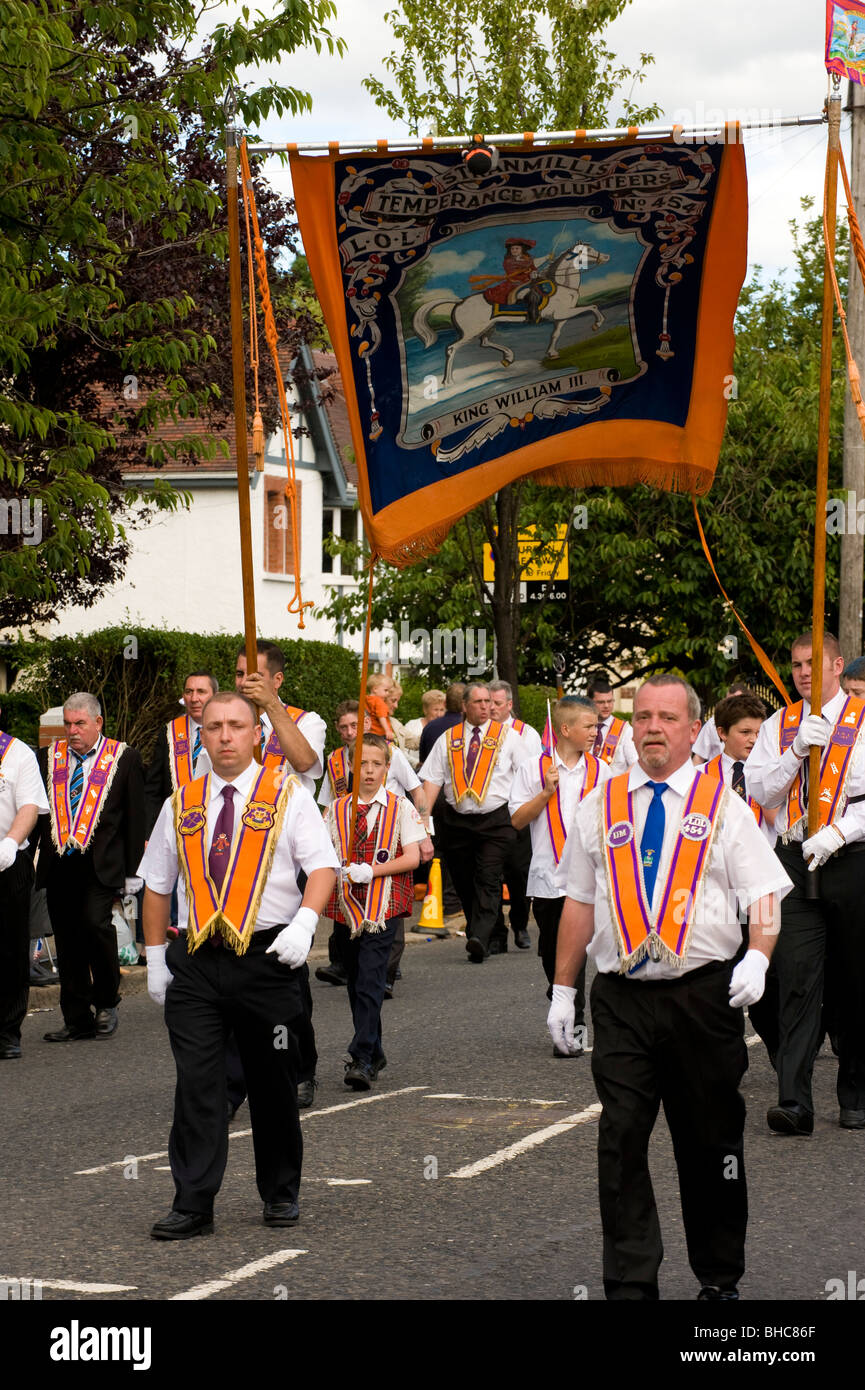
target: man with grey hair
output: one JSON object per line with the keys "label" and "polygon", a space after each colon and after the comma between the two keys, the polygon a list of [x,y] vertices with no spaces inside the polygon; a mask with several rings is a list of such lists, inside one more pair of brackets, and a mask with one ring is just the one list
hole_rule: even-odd
{"label": "man with grey hair", "polygon": [[444,789],[445,804],[437,822],[439,844],[466,917],[466,949],[471,963],[482,963],[490,953],[490,942],[499,909],[505,859],[516,838],[507,807],[515,770],[530,756],[518,734],[491,717],[490,692],[485,683],[469,683],[463,696],[463,720],[440,735],[420,770],[427,806],[433,806],[440,790]]}
{"label": "man with grey hair", "polygon": [[47,888],[47,904],[57,948],[64,1027],[44,1034],[47,1041],[61,1042],[110,1037],[118,1029],[119,967],[112,908],[114,899],[141,886],[135,875],[144,846],[145,812],[143,771],[139,753],[122,742],[104,737],[100,703],[91,693],[79,691],[69,696],[62,709],[66,736],[38,753],[49,804],[49,816],[42,818],[36,886]]}
{"label": "man with grey hair", "polygon": [[[530,949],[531,942],[528,930],[529,912],[527,885],[532,853],[531,833],[527,824],[517,831],[516,840],[506,859],[504,877],[509,899],[509,923],[518,949]],[[513,715],[513,689],[508,681],[497,679],[489,683],[492,717],[519,734],[532,761],[537,764],[542,752],[541,738],[535,729]],[[491,944],[492,954],[507,952],[508,943],[503,905],[500,909]]]}
{"label": "man with grey hair", "polygon": [[[591,991],[593,1077],[602,1106],[598,1140],[599,1195],[604,1238],[603,1275],[608,1300],[656,1300],[663,1248],[647,1158],[650,1139],[661,1103],[672,1135],[689,1259],[704,1301],[735,1301],[743,1272],[747,1211],[743,1150],[745,1105],[738,1087],[747,1065],[742,1008],[760,999],[778,930],[778,902],[792,887],[748,806],[733,790],[695,768],[689,756],[700,727],[697,693],[679,677],[657,675],[640,686],[634,702],[633,731],[639,763],[587,794],[576,811],[561,864],[567,894],[561,916],[549,1027],[557,1048],[573,1050],[575,985],[588,952],[598,970]],[[750,911],[749,949],[743,954],[738,906]]]}

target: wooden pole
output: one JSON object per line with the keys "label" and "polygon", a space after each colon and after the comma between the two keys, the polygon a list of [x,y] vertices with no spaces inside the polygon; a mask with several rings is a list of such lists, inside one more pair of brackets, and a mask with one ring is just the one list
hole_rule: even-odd
{"label": "wooden pole", "polygon": [[[814,553],[812,632],[811,713],[819,715],[822,711],[824,609],[825,603],[826,509],[828,493],[828,477],[834,295],[829,266],[834,259],[837,191],[838,152],[840,147],[841,95],[834,91],[828,100],[828,140],[825,185],[826,246],[824,253],[824,273],[821,345]],[[822,749],[814,745],[809,755],[808,835],[813,836],[819,828],[819,786]],[[817,897],[816,873],[805,876]]]}
{"label": "wooden pole", "polygon": [[348,847],[350,857],[353,852],[358,809],[360,766],[361,766],[366,704],[366,691],[371,630],[371,615],[373,596],[374,572],[377,555],[371,551],[369,565],[368,598],[361,666],[357,729],[355,743],[352,777],[352,796]]}
{"label": "wooden pole", "polygon": [[[243,606],[247,673],[252,674],[258,671],[254,590],[254,576],[252,544],[247,419],[245,381],[245,360],[242,305],[238,183],[238,163],[237,134],[234,124],[234,104],[232,96],[226,131],[227,214],[228,228],[233,392]],[[261,749],[255,748],[256,761],[261,762]]]}
{"label": "wooden pole", "polygon": [[[855,405],[849,391],[845,397],[843,484],[847,525],[842,532],[840,545],[841,559],[839,609],[839,637],[842,651],[847,661],[853,660],[863,653],[863,569],[865,565],[865,538],[859,528],[857,505],[865,494],[865,446]],[[850,82],[846,110],[851,114],[851,146],[850,179],[855,211],[861,225],[865,224],[865,89],[857,82]],[[847,324],[852,350],[858,364],[865,361],[865,294],[854,251],[850,246],[847,304]]]}

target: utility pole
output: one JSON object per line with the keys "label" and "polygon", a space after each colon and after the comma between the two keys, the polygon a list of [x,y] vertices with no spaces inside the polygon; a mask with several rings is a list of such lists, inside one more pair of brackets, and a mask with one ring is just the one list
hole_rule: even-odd
{"label": "utility pole", "polygon": [[[839,637],[842,651],[847,662],[863,654],[863,563],[865,559],[865,538],[859,528],[865,525],[865,446],[853,401],[846,391],[844,420],[843,485],[847,502],[853,501],[853,509],[845,507],[846,524],[841,539],[840,600]],[[851,117],[851,148],[850,179],[854,208],[861,227],[865,225],[865,91],[860,84],[851,82],[848,86],[847,110]],[[865,372],[865,294],[854,253],[851,246],[847,306],[847,326],[854,356],[861,372]]]}

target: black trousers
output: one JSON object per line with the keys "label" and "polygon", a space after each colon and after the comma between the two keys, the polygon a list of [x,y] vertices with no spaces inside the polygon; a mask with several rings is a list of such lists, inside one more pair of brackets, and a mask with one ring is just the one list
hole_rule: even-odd
{"label": "black trousers", "polygon": [[46,885],[48,909],[57,950],[57,963],[60,979],[60,1004],[65,1024],[71,1028],[85,1030],[93,1027],[92,1005],[96,1010],[114,1007],[120,1002],[119,989],[120,978],[116,932],[112,920],[112,903],[121,890],[105,886],[96,879],[89,856],[76,851],[73,855],[55,857],[49,869]]}
{"label": "black trousers", "polygon": [[805,900],[804,890],[808,872],[799,844],[777,844],[776,853],[795,886],[781,902],[781,929],[769,968],[764,999],[748,1009],[751,1021],[765,1042],[777,1072],[779,1105],[796,1105],[813,1114],[812,1081],[813,1065],[824,1035],[822,1012],[827,955],[831,957],[833,1031],[837,1039],[838,1059],[837,1095],[840,1107],[865,1110],[865,852],[849,849],[833,856],[818,870],[820,894],[818,901]]}
{"label": "black trousers", "polygon": [[[298,1048],[297,1083],[306,1082],[315,1078],[318,1057],[312,1020],[312,999],[309,981],[309,966],[305,963],[295,971],[299,979],[303,1013],[296,1021],[295,1032]],[[248,1090],[241,1053],[235,1035],[231,1031],[226,1042],[226,1094],[228,1103],[233,1111],[238,1109],[247,1096]]]}
{"label": "black trousers", "polygon": [[662,1103],[673,1141],[689,1260],[700,1285],[735,1286],[744,1270],[747,1199],[743,1154],[744,1101],[738,1088],[748,1064],[742,1010],[730,1008],[728,989],[733,964],[729,960],[702,967],[675,981],[641,982],[610,974],[597,974],[590,992],[594,1039],[591,1070],[602,1107],[598,1145],[599,1191],[604,1240],[603,1265],[606,1298],[615,1300],[658,1299],[657,1273],[664,1252],[648,1164],[648,1145]]}
{"label": "black trousers", "polygon": [[501,904],[501,888],[506,858],[516,839],[517,833],[511,825],[508,809],[506,805],[489,812],[477,814],[461,814],[447,805],[440,818],[438,834],[441,850],[448,867],[467,922],[466,938],[476,938],[488,949]]}
{"label": "black trousers", "polygon": [[[552,1000],[552,986],[554,981],[558,931],[559,923],[565,899],[564,897],[550,899],[536,897],[532,898],[532,911],[539,929],[538,951],[548,983],[547,998]],[[585,1025],[585,998],[586,964],[584,963],[575,982],[576,992],[574,1003],[575,1015],[575,1026]]]}
{"label": "black trousers", "polygon": [[347,986],[354,1027],[354,1035],[347,1049],[351,1056],[363,1062],[373,1062],[382,1056],[381,1012],[390,957],[397,926],[404,919],[395,917],[387,920],[382,931],[373,933],[364,931],[348,942],[345,955],[345,963],[348,975]]}
{"label": "black trousers", "polygon": [[[516,832],[516,839],[506,859],[504,867],[504,881],[507,886],[509,895],[509,923],[515,937],[518,931],[527,930],[529,918],[529,901],[526,895],[527,884],[532,852],[530,825]],[[507,932],[505,924],[503,904],[500,904],[499,912],[493,935],[501,941],[507,943]]]}
{"label": "black trousers", "polygon": [[33,879],[33,864],[28,852],[19,852],[12,864],[0,874],[0,1044],[20,1041],[20,1029],[27,1010],[29,990],[30,956],[29,919],[30,902]]}
{"label": "black trousers", "polygon": [[212,947],[207,940],[190,956],[183,936],[170,942],[165,960],[174,977],[166,992],[165,1017],[177,1070],[174,1118],[169,1140],[169,1159],[175,1184],[175,1210],[210,1214],[223,1177],[228,1153],[228,1123],[226,1107],[226,1044],[230,1031],[234,1033],[248,1092],[258,1190],[264,1202],[296,1201],[300,1182],[302,1142],[296,1097],[298,1058],[297,1027],[303,1013],[300,972],[283,965],[265,951],[278,933],[279,927],[254,933],[246,955],[240,956],[225,946]]}

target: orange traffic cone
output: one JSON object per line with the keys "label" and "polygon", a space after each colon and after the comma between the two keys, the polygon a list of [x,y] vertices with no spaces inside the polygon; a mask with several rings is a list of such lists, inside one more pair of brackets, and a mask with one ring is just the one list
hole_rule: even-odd
{"label": "orange traffic cone", "polygon": [[442,899],[442,884],[440,860],[434,857],[431,866],[428,887],[418,923],[414,930],[426,934],[446,936],[450,935],[444,925]]}

